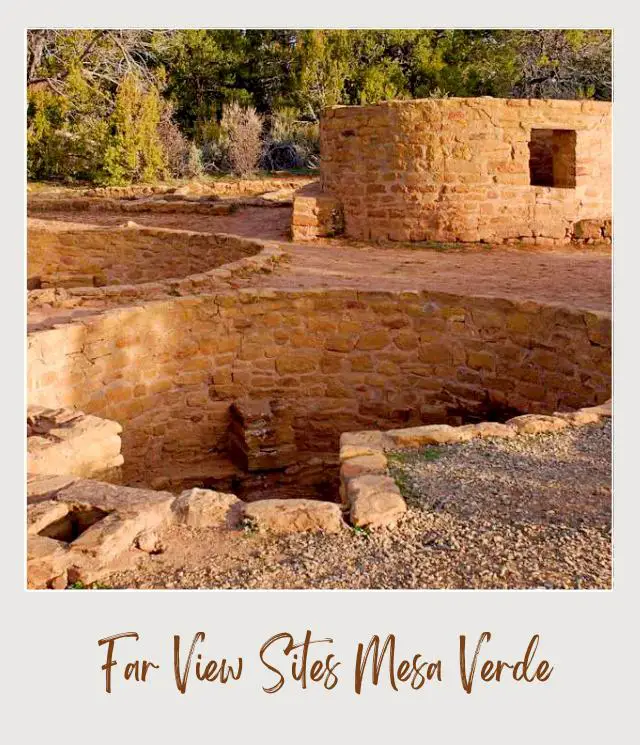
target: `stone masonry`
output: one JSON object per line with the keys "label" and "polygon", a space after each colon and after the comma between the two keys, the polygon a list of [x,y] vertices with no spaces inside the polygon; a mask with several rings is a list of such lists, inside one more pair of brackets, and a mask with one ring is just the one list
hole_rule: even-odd
{"label": "stone masonry", "polygon": [[295,240],[330,234],[338,213],[347,237],[361,240],[526,242],[538,244],[562,243],[572,240],[611,240],[611,103],[590,101],[494,99],[488,97],[432,99],[388,102],[370,106],[334,107],[325,111],[321,123],[321,191],[313,193],[303,188],[295,198],[292,231]]}
{"label": "stone masonry", "polygon": [[608,313],[585,312],[527,301],[461,296],[433,292],[326,290],[281,291],[242,290],[206,296],[186,297],[109,311],[98,316],[31,333],[28,340],[28,394],[30,403],[52,408],[71,407],[127,424],[121,437],[127,483],[132,483],[168,466],[186,470],[205,456],[210,468],[226,454],[232,403],[241,398],[288,401],[297,453],[334,453],[341,431],[460,421],[458,417],[473,412],[485,420],[488,405],[542,414],[601,403],[610,396],[611,320]]}

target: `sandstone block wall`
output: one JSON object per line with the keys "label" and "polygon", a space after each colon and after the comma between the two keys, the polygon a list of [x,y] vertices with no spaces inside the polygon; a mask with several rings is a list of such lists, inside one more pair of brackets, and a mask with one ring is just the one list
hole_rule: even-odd
{"label": "sandstone block wall", "polygon": [[337,198],[343,207],[346,235],[358,239],[405,241],[497,241],[514,240],[542,243],[569,241],[574,224],[582,220],[604,221],[611,216],[611,106],[610,102],[474,98],[466,99],[450,98],[391,102],[370,106],[328,108],[321,121],[321,183],[323,192]]}
{"label": "sandstone block wall", "polygon": [[139,226],[108,228],[55,230],[31,225],[28,232],[28,275],[33,285],[38,278],[40,287],[58,286],[67,287],[134,284],[198,274],[258,252],[260,247],[248,241],[229,241],[204,233],[143,227]]}
{"label": "sandstone block wall", "polygon": [[132,198],[164,193],[214,195],[224,197],[235,196],[256,195],[274,191],[290,189],[297,189],[315,180],[306,176],[296,176],[286,173],[282,176],[274,175],[268,178],[238,179],[239,178],[199,181],[190,181],[178,187],[171,187],[134,185],[125,187],[99,187],[86,190],[82,195],[112,198]]}
{"label": "sandstone block wall", "polygon": [[327,237],[342,233],[344,226],[341,202],[330,193],[324,193],[318,183],[314,183],[297,191],[294,196],[292,218],[292,240],[307,240],[322,237]]}
{"label": "sandstone block wall", "polygon": [[[215,248],[216,256],[211,258],[212,263],[225,257],[230,259],[234,255],[240,255],[238,259],[201,273],[150,282],[131,284],[118,284],[101,287],[85,285],[94,275],[71,275],[68,283],[78,282],[78,286],[60,286],[61,274],[50,275],[55,287],[48,287],[49,282],[32,277],[27,298],[27,312],[45,312],[61,310],[100,311],[105,309],[178,296],[215,292],[228,287],[228,283],[235,277],[247,275],[257,271],[269,273],[281,259],[283,254],[277,243],[250,239],[224,234],[206,234]],[[166,233],[180,233],[184,232],[159,229],[154,229],[160,239]],[[136,236],[132,234],[132,240],[136,241]],[[180,273],[185,269],[176,268]]]}
{"label": "sandstone block wall", "polygon": [[121,423],[126,482],[143,479],[170,466],[188,474],[198,468],[215,470],[216,455],[227,451],[231,402],[240,398],[283,400],[290,404],[296,449],[301,453],[336,452],[339,435],[343,431],[458,420],[461,415],[475,411],[481,419],[492,406],[539,413],[600,403],[610,396],[610,316],[524,302],[426,292],[307,291],[243,290],[232,293],[179,298],[105,312],[99,316],[28,335],[28,402],[50,407],[72,406]]}

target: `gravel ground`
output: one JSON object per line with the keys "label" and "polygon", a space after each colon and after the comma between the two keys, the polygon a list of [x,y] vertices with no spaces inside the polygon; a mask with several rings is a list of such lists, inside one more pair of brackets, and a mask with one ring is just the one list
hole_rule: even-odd
{"label": "gravel ground", "polygon": [[348,530],[339,535],[306,534],[281,537],[248,533],[171,527],[163,537],[167,550],[155,556],[141,555],[135,568],[117,572],[102,581],[113,588],[302,588],[376,589],[413,588],[609,588],[611,584],[611,424],[607,422],[545,435],[520,436],[512,440],[475,440],[467,443],[391,454],[392,471],[405,496],[409,510],[394,530],[370,533]]}

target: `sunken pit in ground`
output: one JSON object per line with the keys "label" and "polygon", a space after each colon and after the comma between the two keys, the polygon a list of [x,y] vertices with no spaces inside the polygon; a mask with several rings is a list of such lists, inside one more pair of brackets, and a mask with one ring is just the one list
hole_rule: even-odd
{"label": "sunken pit in ground", "polygon": [[[235,495],[244,503],[304,499],[341,504],[340,441],[342,433],[399,430],[446,424],[456,429],[487,421],[501,423],[523,414],[546,416],[596,406],[610,398],[611,324],[607,294],[608,247],[567,247],[544,254],[510,248],[389,248],[345,242],[341,253],[339,236],[304,244],[289,243],[278,226],[292,219],[285,197],[268,204],[226,204],[224,200],[145,200],[153,206],[162,201],[170,208],[100,209],[100,196],[93,195],[90,207],[64,208],[64,198],[35,211],[29,228],[29,285],[28,390],[32,416],[29,453],[38,481],[53,476],[64,479],[32,492],[34,503],[67,499],[68,510],[36,533],[40,537],[82,548],[60,549],[59,566],[92,541],[102,542],[105,524],[134,543],[140,536],[127,533],[125,508],[80,498],[89,483],[136,490],[134,522],[142,536],[161,524],[174,497],[197,487]],[[580,302],[582,272],[600,277],[585,302]],[[83,412],[71,427],[57,421],[61,412]],[[485,262],[484,276],[473,287],[474,265]],[[248,213],[252,230],[227,232],[242,221]],[[69,573],[58,576],[94,578],[92,571]],[[92,428],[99,420],[111,423],[103,426],[99,437]],[[560,276],[567,292],[554,291]],[[535,262],[547,270],[531,276]],[[267,227],[259,229],[260,212]],[[85,427],[83,417],[97,420]]]}

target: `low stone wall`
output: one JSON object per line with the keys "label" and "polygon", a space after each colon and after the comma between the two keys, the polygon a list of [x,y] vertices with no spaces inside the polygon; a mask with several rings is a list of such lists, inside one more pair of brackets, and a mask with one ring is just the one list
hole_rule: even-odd
{"label": "low stone wall", "polygon": [[437,425],[387,431],[344,432],[340,439],[340,492],[344,505],[303,499],[265,499],[248,504],[231,494],[202,489],[186,490],[176,497],[167,492],[129,488],[69,477],[42,477],[30,482],[31,503],[27,512],[27,587],[63,589],[72,582],[92,583],[110,571],[116,561],[127,558],[130,565],[135,560],[136,550],[157,553],[165,550],[161,532],[169,524],[183,524],[194,528],[245,529],[284,533],[312,531],[336,533],[347,529],[344,512],[348,511],[351,527],[365,529],[393,527],[408,508],[388,469],[386,453],[390,450],[467,442],[476,437],[510,437],[547,432],[598,422],[603,417],[611,417],[611,404],[610,400],[604,405],[549,416],[523,415],[502,424],[487,422],[456,427]]}
{"label": "low stone wall", "polygon": [[349,510],[352,525],[365,528],[391,527],[406,510],[406,505],[394,480],[389,474],[386,453],[397,449],[420,448],[431,445],[444,445],[464,443],[476,438],[513,438],[519,435],[536,435],[599,422],[603,418],[611,417],[611,400],[599,406],[582,408],[571,413],[555,412],[552,416],[540,415],[524,415],[513,418],[504,423],[484,422],[454,427],[447,425],[434,425],[383,431],[344,432],[340,439],[340,492],[343,503]]}
{"label": "low stone wall", "polygon": [[313,181],[313,177],[286,174],[281,176],[274,176],[267,178],[240,179],[196,181],[191,181],[176,187],[154,187],[138,185],[126,187],[106,187],[90,189],[82,192],[83,196],[119,198],[134,198],[153,194],[204,195],[212,195],[224,197],[233,196],[255,195],[287,189],[297,189]]}
{"label": "low stone wall", "polygon": [[322,192],[319,183],[314,183],[295,192],[293,200],[292,225],[292,240],[309,240],[321,237],[327,237],[341,234],[344,227],[342,209],[339,200],[330,194]]}
{"label": "low stone wall", "polygon": [[258,253],[261,245],[248,240],[220,238],[213,234],[147,227],[132,224],[110,228],[81,228],[57,229],[30,226],[28,232],[28,277],[33,285],[38,277],[41,287],[126,285],[157,281],[203,273],[222,265]]}
{"label": "low stone wall", "polygon": [[[176,185],[156,185],[138,184],[127,186],[113,186],[79,189],[66,187],[47,187],[34,189],[28,184],[29,206],[38,209],[38,205],[46,202],[55,203],[54,209],[66,209],[66,204],[73,200],[77,205],[88,204],[85,198],[91,199],[93,204],[112,202],[122,204],[124,200],[147,200],[151,198],[205,197],[231,197],[254,196],[282,190],[296,190],[316,180],[318,176],[309,176],[284,174],[265,178],[192,180]],[[120,209],[115,204],[114,209]]]}
{"label": "low stone wall", "polygon": [[307,291],[244,290],[205,296],[179,298],[111,311],[85,320],[28,335],[28,394],[30,403],[53,407],[71,406],[121,422],[128,484],[168,469],[215,469],[216,456],[226,454],[231,403],[239,398],[280,399],[289,403],[297,452],[335,452],[340,433],[352,430],[440,422],[460,423],[472,415],[485,420],[492,410],[543,413],[601,403],[610,396],[610,315],[523,302],[426,292]]}
{"label": "low stone wall", "polygon": [[[135,226],[107,231],[81,230],[71,232],[69,241],[81,235],[80,243],[98,243],[98,256],[104,248],[108,257],[111,247],[97,241],[96,236],[110,237],[120,235],[121,240],[132,239],[127,248],[132,264],[122,263],[123,271],[134,276],[139,263],[149,272],[160,271],[144,255],[137,255],[139,242],[150,236],[155,239],[161,255],[166,256],[165,273],[171,274],[170,268],[175,268],[174,278],[160,278],[156,281],[93,287],[80,284],[97,275],[79,273],[90,270],[89,263],[82,263],[76,267],[78,273],[74,278],[81,286],[53,287],[29,290],[27,298],[27,311],[62,309],[71,310],[79,308],[101,310],[165,298],[217,291],[225,288],[227,282],[234,276],[243,276],[254,271],[269,272],[282,257],[283,253],[276,243],[243,238],[224,234],[204,234],[175,230]],[[41,254],[51,269],[67,267],[57,261],[55,249],[49,259],[47,246],[50,238],[57,236],[60,232],[42,230],[43,236],[36,230],[33,271],[44,267],[37,255]],[[214,268],[191,275],[188,271],[195,259],[188,258],[186,267],[172,256],[171,246],[179,245],[188,253],[190,244],[195,244],[198,263]],[[66,249],[59,247],[57,254],[61,262],[67,256]],[[63,275],[53,273],[45,283],[54,282]],[[30,250],[33,232],[30,228],[29,232]],[[79,262],[87,262],[80,251]]]}
{"label": "low stone wall", "polygon": [[182,199],[178,200],[158,198],[133,200],[76,196],[72,196],[64,199],[52,197],[34,197],[28,200],[28,210],[29,214],[64,210],[66,212],[113,212],[127,214],[152,213],[170,213],[199,214],[217,216],[230,214],[237,206],[232,203],[225,203],[214,200],[190,200]]}

